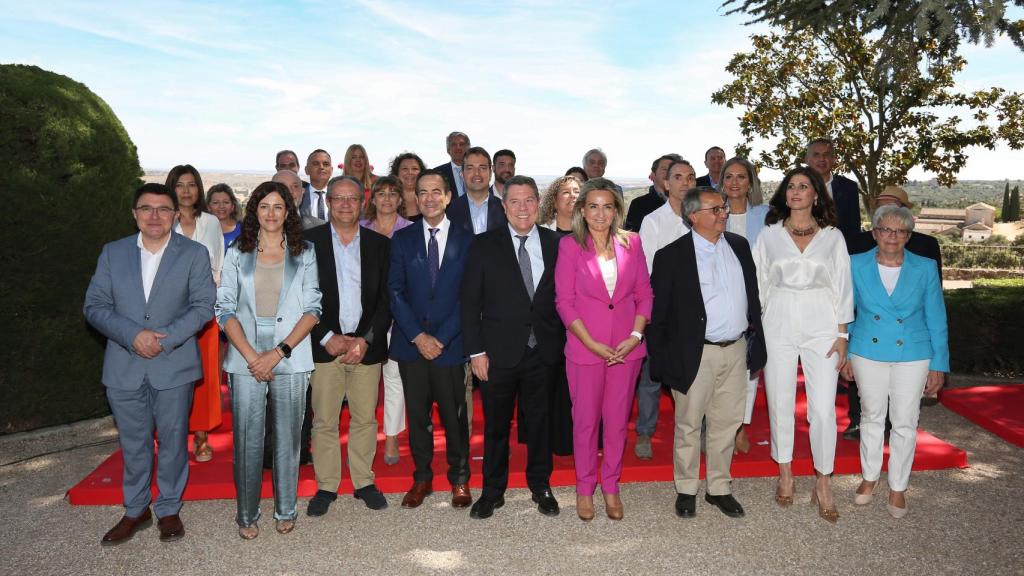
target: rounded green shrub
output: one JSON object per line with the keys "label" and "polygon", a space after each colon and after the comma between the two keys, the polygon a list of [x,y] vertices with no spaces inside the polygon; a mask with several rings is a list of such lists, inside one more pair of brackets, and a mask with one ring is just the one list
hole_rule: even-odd
{"label": "rounded green shrub", "polygon": [[78,420],[109,413],[100,379],[104,340],[86,324],[82,312],[84,294],[103,244],[132,232],[131,195],[142,173],[134,144],[109,106],[86,86],[67,77],[32,66],[0,64],[0,244],[3,248],[0,278],[0,391],[0,434]]}

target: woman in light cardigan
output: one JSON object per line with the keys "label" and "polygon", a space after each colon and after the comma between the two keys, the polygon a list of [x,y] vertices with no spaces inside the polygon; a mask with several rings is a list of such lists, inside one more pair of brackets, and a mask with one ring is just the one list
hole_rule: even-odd
{"label": "woman in light cardigan", "polygon": [[911,253],[904,248],[915,224],[910,210],[897,204],[877,208],[872,219],[872,233],[878,246],[868,252],[853,256],[851,262],[856,318],[850,325],[849,363],[844,369],[844,376],[859,383],[862,414],[860,433],[862,480],[854,500],[857,505],[870,504],[881,471],[886,413],[891,421],[887,483],[889,487],[887,511],[895,518],[902,518],[907,513],[906,494],[916,446],[918,418],[922,393],[933,394],[939,390],[949,369],[948,330],[940,277],[934,260]]}
{"label": "woman in light cardigan", "polygon": [[314,368],[309,333],[320,318],[321,302],[315,253],[311,244],[303,240],[301,217],[286,186],[280,183],[265,182],[256,188],[247,204],[242,234],[228,251],[215,309],[217,317],[231,344],[225,362],[232,391],[234,450],[234,474],[237,496],[237,521],[240,537],[249,540],[258,536],[259,503],[261,487],[266,408],[269,395],[274,421],[274,458],[273,477],[276,530],[283,534],[292,532],[297,514],[297,487],[301,429],[310,374]]}

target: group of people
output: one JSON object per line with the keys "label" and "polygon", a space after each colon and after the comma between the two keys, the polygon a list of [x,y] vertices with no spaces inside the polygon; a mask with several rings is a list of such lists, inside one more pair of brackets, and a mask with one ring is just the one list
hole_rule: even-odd
{"label": "group of people", "polygon": [[[484,520],[504,505],[513,418],[527,451],[526,480],[540,514],[561,513],[549,483],[554,454],[573,454],[576,475],[576,513],[585,522],[596,516],[594,496],[599,486],[609,519],[625,516],[618,487],[635,391],[638,405],[635,454],[649,459],[663,385],[675,400],[674,459],[675,511],[682,518],[695,516],[702,449],[708,466],[705,500],[732,518],[745,513],[730,491],[733,452],[749,450],[747,432],[762,368],[768,402],[772,457],[780,466],[775,502],[788,507],[795,497],[792,463],[798,367],[802,367],[816,481],[811,497],[825,521],[839,518],[830,485],[837,435],[835,404],[838,377],[859,385],[862,481],[853,502],[869,504],[880,476],[886,421],[891,421],[888,510],[895,518],[904,516],[921,394],[941,388],[949,362],[940,270],[927,237],[914,233],[909,198],[896,186],[882,192],[869,232],[861,232],[857,185],[832,173],[836,153],[830,140],[812,141],[803,165],[789,171],[765,206],[755,166],[716,147],[704,154],[708,175],[698,179],[692,164],[672,153],[651,164],[651,188],[626,207],[620,186],[603,177],[608,158],[598,148],[541,192],[533,178],[515,174],[515,153],[505,149],[492,155],[458,131],[445,139],[451,161],[431,170],[412,152],[396,156],[386,177],[372,175],[364,147],[350,146],[340,176],[325,149],[309,153],[302,181],[295,152],[278,153],[275,176],[252,191],[243,214],[231,190],[219,184],[204,194],[200,173],[188,165],[172,168],[165,185],[149,183],[135,191],[133,213],[140,233],[105,245],[86,295],[85,317],[108,338],[103,377],[124,454],[124,516],[100,541],[106,546],[125,542],[157,516],[161,541],[182,538],[181,498],[188,476],[188,433],[197,462],[213,457],[206,433],[220,423],[220,370],[226,371],[231,392],[238,534],[248,541],[259,536],[261,471],[273,468],[275,530],[285,535],[296,527],[298,466],[311,457],[318,487],[305,513],[322,517],[336,499],[343,471],[339,437],[340,412],[350,410],[347,462],[356,498],[375,511],[389,504],[374,482],[380,382],[384,392],[384,465],[400,460],[398,436],[406,428],[415,471],[401,507],[417,508],[433,493],[433,408],[444,430],[451,505]],[[484,412],[483,488],[475,502],[470,490],[469,443],[473,387],[479,388]],[[158,495],[150,511],[154,432],[159,439]]]}

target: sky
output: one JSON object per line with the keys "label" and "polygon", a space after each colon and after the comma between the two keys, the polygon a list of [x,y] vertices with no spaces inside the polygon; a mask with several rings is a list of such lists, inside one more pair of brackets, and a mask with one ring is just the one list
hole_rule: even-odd
{"label": "sky", "polygon": [[[16,2],[0,0],[0,63],[34,64],[81,81],[111,105],[137,146],[142,167],[157,170],[188,162],[202,169],[271,171],[276,150],[295,149],[303,160],[313,148],[326,148],[339,163],[348,144],[363,143],[377,174],[386,172],[388,160],[404,150],[418,153],[430,167],[448,160],[443,139],[453,129],[468,133],[474,145],[515,150],[519,174],[554,175],[581,163],[585,150],[600,146],[608,155],[607,177],[644,178],[659,155],[675,151],[699,165],[708,146],[731,148],[741,142],[735,111],[710,103],[710,94],[732,79],[724,69],[734,52],[749,49],[749,35],[758,31],[740,15],[725,16],[717,1],[668,2],[588,1],[462,2],[371,0],[246,2]],[[996,86],[1024,92],[1024,54],[1005,40],[991,48],[969,47],[963,52],[970,64],[959,79],[965,88]],[[1023,153],[1001,145],[993,151],[974,149],[960,179],[1020,178]],[[778,179],[778,174],[766,170],[761,179]],[[911,179],[931,177],[917,169]]]}

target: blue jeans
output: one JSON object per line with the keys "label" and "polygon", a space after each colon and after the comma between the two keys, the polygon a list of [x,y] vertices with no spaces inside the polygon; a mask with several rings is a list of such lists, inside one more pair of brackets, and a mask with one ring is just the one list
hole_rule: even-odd
{"label": "blue jeans", "polygon": [[651,381],[649,371],[649,361],[645,358],[637,386],[637,394],[638,413],[635,428],[637,435],[653,436],[658,418],[662,387],[661,383]]}

